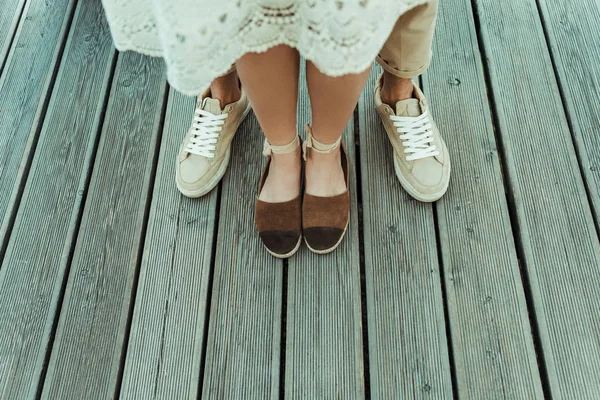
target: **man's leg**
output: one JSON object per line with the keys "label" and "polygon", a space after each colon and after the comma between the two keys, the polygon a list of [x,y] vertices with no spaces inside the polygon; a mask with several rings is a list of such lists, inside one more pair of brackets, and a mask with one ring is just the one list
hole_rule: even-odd
{"label": "man's leg", "polygon": [[220,101],[223,106],[240,101],[241,93],[237,71],[234,69],[227,74],[214,80],[211,85],[210,89],[212,98]]}
{"label": "man's leg", "polygon": [[414,8],[400,17],[377,59],[385,71],[378,80],[375,92],[375,100],[377,109],[394,150],[394,168],[397,176],[404,189],[415,199],[425,202],[435,201],[442,197],[448,187],[450,175],[450,161],[448,151],[433,120],[426,98],[418,87],[413,84],[412,79],[423,73],[429,66],[431,55],[431,48],[437,13],[438,0],[431,0],[430,2]]}
{"label": "man's leg", "polygon": [[396,102],[413,97],[413,90],[412,79],[420,75],[428,68],[431,57],[431,48],[435,27],[438,5],[438,0],[431,0],[430,2],[414,8],[401,16],[377,58],[377,62],[384,68],[381,96],[383,101],[392,107],[395,107]]}

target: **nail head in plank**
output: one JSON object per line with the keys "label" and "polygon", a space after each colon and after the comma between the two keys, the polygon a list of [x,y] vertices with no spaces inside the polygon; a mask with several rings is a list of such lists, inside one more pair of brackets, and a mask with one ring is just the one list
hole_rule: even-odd
{"label": "nail head in plank", "polygon": [[282,261],[271,256],[262,245],[254,224],[254,211],[258,182],[264,162],[262,154],[263,137],[256,118],[251,112],[238,131],[232,143],[232,153],[229,169],[222,182],[222,188],[219,223],[211,300],[202,398],[278,398],[279,388],[283,275]]}
{"label": "nail head in plank", "polygon": [[70,18],[74,10],[74,0],[58,0],[52,3],[36,1],[29,2],[15,36],[15,44],[12,48],[0,77],[0,258],[1,258],[18,204],[19,198],[35,148],[35,144],[43,119],[54,78],[54,74],[59,64],[64,41],[66,39]]}
{"label": "nail head in plank", "polygon": [[458,395],[462,398],[477,398],[483,395],[492,398],[542,398],[543,394],[509,214],[486,89],[486,84],[480,57],[470,1],[440,2],[433,51],[432,64],[423,78],[425,90],[436,122],[448,146],[452,165],[452,178],[450,188],[444,198],[436,203],[443,261],[445,283]]}
{"label": "nail head in plank", "polygon": [[175,185],[175,164],[181,141],[189,127],[195,108],[195,98],[182,95],[171,88],[167,109],[148,225],[130,334],[120,398],[125,399],[178,398],[198,398],[200,382],[199,378],[202,359],[208,296],[209,278],[215,219],[217,210],[217,189],[199,199],[189,199],[180,194]]}
{"label": "nail head in plank", "polygon": [[536,3],[532,0],[516,2],[500,2],[488,0],[478,2],[477,10],[499,125],[511,191],[514,200],[524,261],[527,271],[551,394],[556,398],[598,398],[600,394],[600,348],[597,334],[600,330],[600,321],[597,317],[600,301],[597,288],[597,278],[600,272],[600,248],[551,61]]}
{"label": "nail head in plank", "polygon": [[359,103],[360,138],[365,250],[365,266],[371,395],[375,398],[412,397],[416,394],[445,398],[452,398],[452,388],[436,242],[433,212],[430,204],[423,204],[411,199],[402,189],[393,169],[393,151],[375,108],[373,95],[376,79],[382,68],[374,67]]}
{"label": "nail head in plank", "polygon": [[[350,157],[351,179],[350,187],[351,199],[350,225],[345,237],[338,249],[327,255],[312,254],[303,243],[297,254],[288,261],[285,387],[285,397],[322,398],[361,398],[365,398],[360,280],[360,250],[358,232],[358,215],[356,173],[354,168],[356,164],[354,146],[354,120],[350,119],[343,136]],[[311,121],[311,111],[307,86],[305,80],[305,70],[303,66],[300,79],[301,83],[298,110],[298,129],[303,132],[304,123]]]}
{"label": "nail head in plank", "polygon": [[2,13],[0,16],[0,72],[2,71],[2,67],[7,56],[13,40],[15,32],[19,23],[26,0],[4,0],[2,7]]}
{"label": "nail head in plank", "polygon": [[87,398],[112,397],[117,389],[124,341],[127,337],[128,322],[140,253],[139,248],[143,240],[155,155],[166,94],[166,79],[161,59],[142,56],[128,51],[119,56],[101,136],[69,275],[43,392],[42,398],[82,397]]}
{"label": "nail head in plank", "polygon": [[[40,136],[38,145],[0,272],[0,315],[6,316],[0,328],[0,354],[6,355],[2,369],[14,377],[7,382],[0,374],[0,387],[7,388],[4,394],[10,398],[24,398],[37,390],[47,354],[66,268],[73,245],[82,205],[83,194],[91,171],[91,164],[105,103],[115,53],[99,0],[79,4]],[[89,35],[95,37],[91,43],[83,38]],[[21,340],[13,341],[18,336]]]}

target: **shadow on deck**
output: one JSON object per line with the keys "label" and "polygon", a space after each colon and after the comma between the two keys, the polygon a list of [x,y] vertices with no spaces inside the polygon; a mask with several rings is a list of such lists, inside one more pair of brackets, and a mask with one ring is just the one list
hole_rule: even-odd
{"label": "shadow on deck", "polygon": [[[600,244],[598,238],[600,132],[600,5],[597,1],[525,0],[498,1],[442,0],[431,67],[420,81],[452,156],[453,174],[449,194],[436,204],[419,204],[404,194],[393,173],[391,150],[374,109],[372,92],[378,68],[374,71],[344,136],[353,162],[351,227],[341,248],[327,256],[316,256],[303,249],[287,262],[271,258],[262,248],[253,226],[253,207],[260,167],[262,139],[256,119],[250,114],[235,138],[231,165],[219,188],[199,201],[181,197],[174,184],[174,159],[194,108],[194,100],[169,89],[161,60],[114,50],[99,0],[78,1],[5,0],[0,15],[0,349],[0,398],[262,398],[266,397],[349,398],[533,398],[600,399],[599,291]],[[299,103],[299,124],[311,120],[305,87]]]}

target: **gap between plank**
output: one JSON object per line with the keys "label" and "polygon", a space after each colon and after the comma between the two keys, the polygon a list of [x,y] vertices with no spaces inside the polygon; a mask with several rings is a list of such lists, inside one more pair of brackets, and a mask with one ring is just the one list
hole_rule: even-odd
{"label": "gap between plank", "polygon": [[280,353],[279,397],[281,399],[285,399],[285,376],[286,354],[286,339],[287,317],[288,274],[289,272],[289,259],[283,259],[282,284],[282,309],[281,320]]}
{"label": "gap between plank", "polygon": [[113,58],[107,82],[107,89],[102,104],[98,120],[99,122],[97,127],[90,157],[89,170],[84,181],[84,187],[77,217],[72,230],[70,241],[71,245],[68,252],[64,273],[62,278],[61,287],[57,300],[56,313],[58,314],[54,317],[48,341],[48,346],[44,360],[36,393],[36,398],[40,398],[42,393],[46,377],[49,362],[54,342],[60,314],[62,307],[66,286],[75,249],[75,243],[80,227],[87,196],[92,173],[91,172],[94,166],[101,134],[109,99],[119,53],[117,53]]}
{"label": "gap between plank", "polygon": [[120,360],[117,375],[113,398],[119,398],[123,381],[124,367],[126,359],[134,308],[136,301],[138,284],[142,259],[146,238],[149,215],[153,197],[157,167],[164,129],[164,123],[169,97],[169,86],[167,82],[164,83],[164,96],[163,101],[154,151],[151,172],[146,197],[146,201],[140,238],[137,255],[132,287],[131,296],[123,341],[121,349]]}
{"label": "gap between plank", "polygon": [[581,154],[575,135],[571,116],[568,111],[565,93],[557,68],[557,64],[553,53],[551,49],[547,23],[544,18],[544,14],[542,11],[541,0],[535,0],[536,6],[541,23],[543,32],[555,79],[559,92],[560,98],[573,144],[579,170],[585,190],[587,199],[591,212],[593,221],[597,236],[600,240],[600,223],[598,219],[600,218],[597,213],[592,200],[591,190],[589,186],[584,173],[585,169],[582,163],[580,154]]}
{"label": "gap between plank", "polygon": [[520,228],[515,199],[510,187],[510,172],[507,166],[504,143],[500,128],[499,119],[497,111],[497,103],[493,91],[491,74],[487,64],[487,53],[483,41],[481,29],[481,23],[478,11],[477,0],[471,0],[471,4],[478,46],[480,51],[482,66],[492,121],[499,161],[508,209],[511,228],[519,264],[519,268],[525,296],[529,320],[532,331],[532,335],[544,398],[552,399],[551,394],[547,369],[535,313],[531,284],[528,277],[526,259],[520,232]]}
{"label": "gap between plank", "polygon": [[363,381],[366,399],[371,399],[370,380],[369,343],[366,293],[365,262],[364,235],[363,205],[362,200],[362,192],[360,140],[360,126],[358,104],[354,111],[354,127],[353,127],[355,150],[354,148],[355,158],[356,185],[358,216],[359,249],[360,285],[361,320],[362,326],[362,345],[363,367]]}
{"label": "gap between plank", "polygon": [[[436,246],[442,298],[447,345],[449,361],[450,374],[452,387],[453,399],[459,399],[458,387],[458,383],[454,353],[452,335],[448,305],[448,300],[445,276],[444,262],[441,243],[441,239],[438,214],[437,202],[431,203],[434,225]],[[418,79],[419,86],[427,96],[424,85],[424,81],[421,74]]]}
{"label": "gap between plank", "polygon": [[459,399],[458,384],[455,360],[453,346],[452,333],[449,315],[447,291],[446,284],[440,232],[437,208],[437,204],[433,203],[432,206],[433,219],[434,223],[437,252],[442,296],[443,300],[443,307],[445,323],[447,344],[448,351],[450,372],[452,387],[453,399]]}
{"label": "gap between plank", "polygon": [[214,272],[216,260],[217,244],[219,226],[223,179],[218,183],[218,189],[215,207],[215,215],[213,231],[213,238],[209,271],[208,278],[206,303],[205,318],[203,328],[203,335],[201,348],[202,354],[201,353],[198,381],[198,385],[197,400],[200,400],[202,396],[205,370],[207,347],[209,328],[210,317],[212,297]]}
{"label": "gap between plank", "polygon": [[[4,238],[0,238],[0,268],[1,268],[10,237],[11,237],[16,217],[20,204],[36,149],[39,138],[47,112],[47,108],[54,89],[57,75],[62,63],[62,59],[77,6],[77,1],[75,0],[66,23],[59,36],[60,45],[57,51],[55,51],[54,65],[50,64],[51,71],[49,73],[42,91],[44,99],[38,105],[38,111],[33,121],[33,125],[29,135],[31,137],[33,130],[33,136],[29,150],[25,149],[23,156],[26,160],[23,169],[23,173],[16,189],[17,193],[15,197],[14,204],[11,210],[6,210],[9,215]],[[24,6],[22,12],[21,19],[25,16],[25,9],[29,7]],[[12,40],[14,40],[19,29],[17,29]],[[8,59],[11,52],[8,52],[6,59]]]}
{"label": "gap between plank", "polygon": [[21,25],[24,14],[24,10],[28,8],[29,4],[29,1],[24,1],[20,11],[18,11],[19,16],[17,17],[18,22],[14,30],[10,36],[11,36],[7,47],[7,51],[5,56],[3,60],[0,60],[0,76],[2,75],[5,66],[10,54],[13,50],[14,41],[15,41],[20,24]]}

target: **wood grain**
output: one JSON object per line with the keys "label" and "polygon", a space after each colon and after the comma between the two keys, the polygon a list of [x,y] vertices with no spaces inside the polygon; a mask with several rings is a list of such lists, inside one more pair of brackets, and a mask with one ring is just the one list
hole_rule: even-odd
{"label": "wood grain", "polygon": [[458,394],[460,398],[530,399],[543,397],[540,377],[511,225],[483,72],[470,1],[455,0],[451,2],[440,2],[431,66],[423,78],[424,88],[440,131],[449,148],[452,166],[451,184],[448,193],[436,203],[449,317]]}
{"label": "wood grain", "polygon": [[34,1],[30,3],[24,12],[22,22],[18,27],[12,48],[0,77],[0,258],[2,257],[8,238],[8,234],[18,207],[19,198],[33,154],[38,131],[41,126],[54,79],[54,73],[59,66],[62,47],[67,35],[68,23],[74,9],[74,0],[58,0],[51,2]]}
{"label": "wood grain", "polygon": [[371,394],[373,398],[412,398],[430,396],[437,398],[451,398],[452,390],[435,228],[432,206],[412,200],[403,190],[393,171],[393,151],[375,108],[373,95],[376,78],[382,69],[375,67],[372,72],[359,104],[361,165],[365,252],[365,267]]}
{"label": "wood grain", "polygon": [[72,261],[59,320],[42,395],[43,398],[110,398],[116,393],[124,342],[127,338],[128,319],[134,295],[133,291],[146,221],[157,144],[166,94],[166,82],[163,63],[160,59],[144,57],[135,53],[122,53],[118,59],[95,163]]}
{"label": "wood grain", "polygon": [[487,0],[477,2],[477,8],[498,121],[498,129],[501,135],[511,196],[514,202],[525,266],[530,287],[552,398],[600,398],[600,347],[597,334],[600,330],[600,321],[597,317],[600,304],[596,282],[600,272],[600,247],[568,125],[535,1],[503,2]]}
{"label": "wood grain", "polygon": [[0,15],[0,73],[1,73],[13,39],[19,22],[21,18],[23,9],[27,0],[3,0],[2,7],[2,12]]}
{"label": "wood grain", "polygon": [[148,226],[131,329],[120,399],[197,398],[200,384],[200,371],[203,352],[202,348],[205,330],[211,257],[217,207],[218,189],[199,199],[189,199],[180,194],[175,185],[175,165],[181,141],[189,127],[195,106],[195,98],[184,96],[171,89],[166,114],[152,203],[148,220]]}
{"label": "wood grain", "polygon": [[[345,237],[339,248],[327,255],[315,255],[304,244],[296,255],[290,259],[288,264],[285,387],[285,398],[365,398],[360,281],[360,248],[358,234],[358,216],[356,172],[352,167],[350,190],[351,196],[351,211],[350,224]],[[298,114],[298,130],[304,132],[304,124],[311,121],[311,109],[304,75],[306,70],[302,67]],[[347,147],[351,167],[356,165],[354,146],[354,120],[351,118],[344,132],[344,141]]]}
{"label": "wood grain", "polygon": [[40,135],[38,150],[35,155],[4,259],[0,268],[0,315],[4,316],[0,328],[0,398],[26,398],[36,394],[48,352],[53,328],[57,317],[58,297],[64,282],[64,275],[82,205],[82,198],[90,174],[97,134],[100,126],[111,68],[115,54],[107,27],[102,15],[100,1],[92,1],[80,6],[74,19],[74,27],[69,38]]}
{"label": "wood grain", "polygon": [[600,93],[600,69],[598,62],[600,55],[600,3],[594,0],[582,0],[575,3],[552,0],[542,0],[538,2],[548,39],[548,43],[555,65],[566,109],[583,173],[597,223],[600,217],[600,146],[600,109],[599,105]]}
{"label": "wood grain", "polygon": [[283,263],[269,254],[263,247],[254,225],[254,210],[258,184],[264,161],[262,154],[263,137],[254,114],[249,114],[237,133],[232,145],[231,165],[223,180],[211,302],[202,398],[278,398],[280,371]]}

